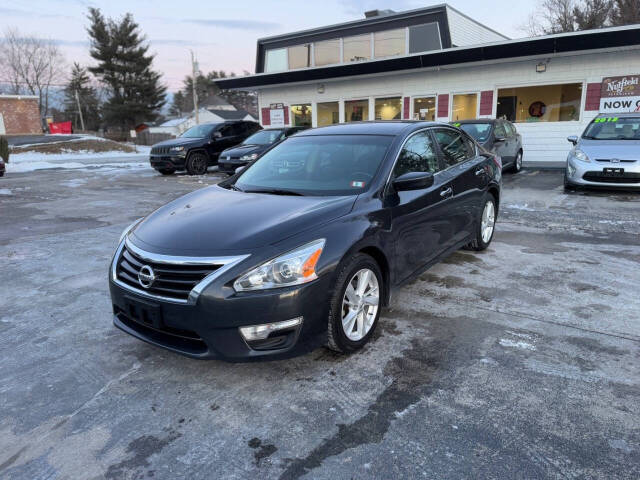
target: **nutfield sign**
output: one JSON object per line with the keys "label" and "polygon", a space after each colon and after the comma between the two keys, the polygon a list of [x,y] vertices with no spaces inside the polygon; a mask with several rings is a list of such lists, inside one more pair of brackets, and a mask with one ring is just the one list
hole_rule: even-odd
{"label": "nutfield sign", "polygon": [[600,112],[605,113],[640,112],[640,75],[627,75],[629,76],[605,78],[602,83],[601,97],[600,102]]}

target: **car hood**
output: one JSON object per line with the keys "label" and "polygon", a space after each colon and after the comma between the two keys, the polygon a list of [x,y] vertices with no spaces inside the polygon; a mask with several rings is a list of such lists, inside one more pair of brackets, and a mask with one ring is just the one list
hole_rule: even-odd
{"label": "car hood", "polygon": [[240,145],[224,150],[221,154],[221,158],[228,156],[235,158],[254,153],[260,153],[267,149],[270,145]]}
{"label": "car hood", "polygon": [[206,139],[202,138],[182,138],[178,137],[178,138],[167,140],[154,144],[151,148],[162,147],[170,147],[185,146],[197,144],[200,144]]}
{"label": "car hood", "polygon": [[131,232],[130,239],[140,248],[156,253],[180,256],[192,255],[201,256],[215,256],[226,252],[247,250],[276,243],[298,233],[321,225],[350,212],[357,196],[329,197],[293,196],[247,193],[228,190],[218,186],[212,186],[190,193],[162,207],[148,216]]}
{"label": "car hood", "polygon": [[617,158],[623,160],[640,160],[640,140],[581,140],[578,146],[590,159],[608,159]]}

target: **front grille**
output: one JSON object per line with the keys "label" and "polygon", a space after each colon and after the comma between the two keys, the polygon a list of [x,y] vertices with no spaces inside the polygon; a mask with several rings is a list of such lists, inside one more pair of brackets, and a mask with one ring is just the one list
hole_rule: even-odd
{"label": "front grille", "polygon": [[152,147],[151,152],[151,154],[156,155],[166,155],[170,153],[170,151],[171,147]]}
{"label": "front grille", "polygon": [[[151,295],[182,301],[186,301],[192,289],[207,276],[223,265],[192,265],[172,264],[146,261],[135,254],[125,246],[117,263],[116,275],[119,281],[137,290],[142,290]],[[149,288],[144,288],[138,280],[138,274],[144,265],[151,267],[155,275],[155,279]]]}
{"label": "front grille", "polygon": [[597,162],[606,163],[634,163],[638,160],[630,159],[620,159],[615,162],[612,162],[611,159],[596,159]]}
{"label": "front grille", "polygon": [[640,183],[640,173],[624,173],[616,175],[606,175],[602,172],[592,171],[591,172],[587,172],[583,175],[583,179],[588,181],[595,182],[614,184],[635,184]]}

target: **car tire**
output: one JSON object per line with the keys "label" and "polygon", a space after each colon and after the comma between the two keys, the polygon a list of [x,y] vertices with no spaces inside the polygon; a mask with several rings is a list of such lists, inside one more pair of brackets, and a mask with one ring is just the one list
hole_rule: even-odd
{"label": "car tire", "polygon": [[5,172],[3,171],[1,172],[0,173],[0,177],[3,177],[5,174]]}
{"label": "car tire", "polygon": [[207,155],[201,152],[195,152],[190,154],[185,164],[187,173],[190,175],[203,175],[207,172],[208,166],[208,159]]}
{"label": "car tire", "polygon": [[509,170],[513,173],[519,173],[522,169],[522,165],[523,151],[519,150],[517,154],[513,164]]}
{"label": "car tire", "polygon": [[495,231],[495,225],[497,208],[496,207],[497,203],[493,194],[488,194],[477,222],[476,223],[476,231],[474,239],[467,245],[467,249],[475,251],[483,251],[490,245]]}
{"label": "car tire", "polygon": [[158,172],[163,175],[165,176],[167,175],[171,175],[175,173],[175,169],[159,169]]}
{"label": "car tire", "polygon": [[[335,289],[331,297],[328,324],[327,347],[332,350],[343,353],[353,352],[363,347],[372,336],[378,324],[384,289],[383,277],[378,263],[371,256],[361,253],[349,257],[338,266]],[[350,288],[351,294],[346,292]],[[370,302],[377,302],[374,306]]]}

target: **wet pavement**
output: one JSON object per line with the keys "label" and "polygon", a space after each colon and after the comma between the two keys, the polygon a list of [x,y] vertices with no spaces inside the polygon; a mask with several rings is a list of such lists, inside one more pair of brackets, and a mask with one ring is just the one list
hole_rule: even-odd
{"label": "wet pavement", "polygon": [[142,343],[112,327],[107,282],[108,265],[122,229],[136,219],[177,196],[220,180],[220,175],[162,177],[151,170],[123,168],[42,171],[0,179],[0,245],[2,304],[0,319],[0,479],[269,478],[293,479],[450,478],[640,478],[640,469],[640,227],[640,194],[600,192],[563,193],[561,171],[526,170],[517,176],[506,175],[499,222],[492,246],[483,253],[460,251],[394,293],[391,307],[384,310],[375,340],[356,355],[342,356],[321,348],[305,356],[285,361],[243,364],[191,360]]}

